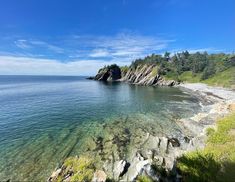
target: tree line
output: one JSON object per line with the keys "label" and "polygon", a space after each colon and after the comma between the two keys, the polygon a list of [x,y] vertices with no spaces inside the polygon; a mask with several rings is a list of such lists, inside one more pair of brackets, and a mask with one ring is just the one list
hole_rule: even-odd
{"label": "tree line", "polygon": [[163,55],[161,55],[153,54],[142,59],[137,59],[133,61],[130,67],[135,70],[139,65],[148,64],[154,64],[159,67],[158,68],[158,73],[162,75],[167,75],[175,79],[177,79],[179,75],[186,71],[191,71],[193,75],[200,74],[201,76],[201,80],[203,80],[207,79],[211,77],[215,74],[219,72],[225,71],[227,69],[233,66],[235,66],[235,55],[233,54],[227,54],[223,53],[215,54],[209,54],[206,52],[201,53],[199,52],[194,53],[190,53],[187,51],[182,51],[184,52],[177,53],[172,56],[169,52],[167,52]]}

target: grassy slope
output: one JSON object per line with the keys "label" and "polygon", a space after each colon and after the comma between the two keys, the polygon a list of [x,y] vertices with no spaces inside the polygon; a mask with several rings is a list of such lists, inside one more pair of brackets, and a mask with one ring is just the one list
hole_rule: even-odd
{"label": "grassy slope", "polygon": [[200,82],[201,74],[197,74],[193,75],[191,71],[185,71],[187,72],[183,72],[179,77],[179,80],[186,82],[187,82],[193,83]]}
{"label": "grassy slope", "polygon": [[193,182],[200,181],[215,181],[213,182],[219,181],[224,182],[235,181],[235,113],[232,114],[222,119],[217,122],[217,130],[212,129],[208,129],[208,138],[206,146],[204,150],[192,152],[186,154],[178,159],[177,167],[182,171],[183,181],[189,181]]}
{"label": "grassy slope", "polygon": [[[189,83],[205,83],[212,86],[217,86],[228,87],[233,88],[235,85],[235,67],[232,67],[224,71],[217,73],[213,76],[210,78],[205,80],[201,80],[202,73],[195,74],[193,75],[191,71],[186,71],[184,72],[180,75],[178,77],[178,80]],[[172,74],[166,75],[165,74],[165,79],[169,80],[177,78],[176,75]]]}
{"label": "grassy slope", "polygon": [[204,81],[203,82],[209,85],[221,86],[226,87],[230,87],[231,85],[235,85],[235,67],[232,67],[224,71],[217,74],[211,78],[208,79]]}

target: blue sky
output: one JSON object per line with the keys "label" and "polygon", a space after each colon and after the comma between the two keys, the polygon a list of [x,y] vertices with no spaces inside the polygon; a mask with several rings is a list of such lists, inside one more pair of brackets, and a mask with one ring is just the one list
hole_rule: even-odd
{"label": "blue sky", "polygon": [[0,74],[78,75],[94,75],[101,66],[114,63],[121,65],[128,65],[134,59],[154,53],[163,54],[166,50],[174,53],[186,49],[192,52],[201,51],[207,51],[211,53],[226,52],[233,52],[235,49],[235,0],[19,0],[0,0]]}

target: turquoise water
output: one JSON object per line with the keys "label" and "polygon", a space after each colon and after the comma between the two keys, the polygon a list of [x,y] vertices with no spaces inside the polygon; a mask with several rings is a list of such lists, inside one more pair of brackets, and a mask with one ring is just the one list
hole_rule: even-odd
{"label": "turquoise water", "polygon": [[133,127],[137,126],[149,132],[162,133],[169,135],[180,133],[179,128],[173,121],[176,118],[187,117],[200,110],[200,106],[197,99],[183,92],[177,88],[160,88],[139,86],[122,83],[106,83],[88,80],[83,77],[29,76],[0,76],[0,180],[46,180],[54,168],[60,164],[66,157],[80,154],[84,152],[89,145],[89,139],[94,136],[98,136],[105,133],[104,124],[114,125],[115,131],[118,132],[118,127],[124,127],[134,133]]}

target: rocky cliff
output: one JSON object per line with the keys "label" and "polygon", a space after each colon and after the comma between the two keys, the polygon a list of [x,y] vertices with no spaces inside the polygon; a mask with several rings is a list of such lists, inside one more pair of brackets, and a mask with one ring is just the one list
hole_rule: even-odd
{"label": "rocky cliff", "polygon": [[92,79],[100,81],[115,81],[121,79],[121,70],[118,66],[114,64],[115,65],[106,66],[100,69],[95,77],[90,77],[87,79]]}
{"label": "rocky cliff", "polygon": [[121,81],[131,83],[133,84],[153,86],[173,86],[177,84],[178,84],[178,82],[174,80],[168,80],[163,77],[159,72],[159,67],[153,64],[143,64],[139,65],[135,68],[130,66],[131,67],[120,68],[116,65],[113,65],[100,69],[95,77],[91,77],[90,79],[92,79],[102,81]]}

